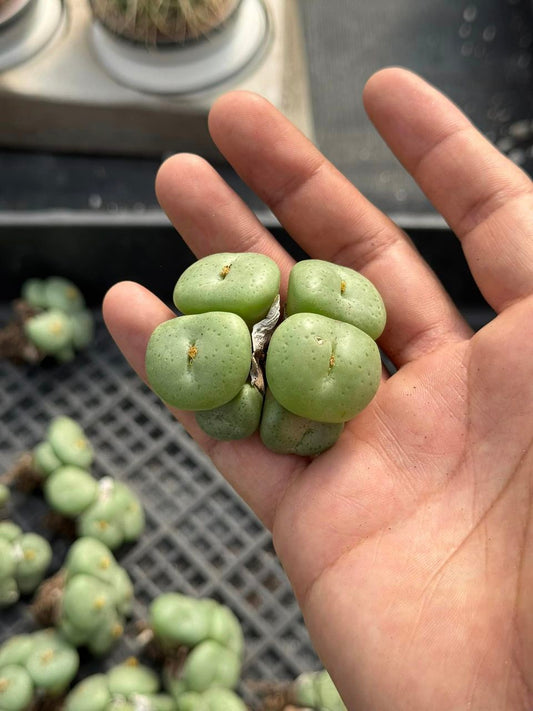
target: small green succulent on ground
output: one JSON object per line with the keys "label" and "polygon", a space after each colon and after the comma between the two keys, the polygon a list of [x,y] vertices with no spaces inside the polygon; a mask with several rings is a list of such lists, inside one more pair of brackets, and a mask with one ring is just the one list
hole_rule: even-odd
{"label": "small green succulent on ground", "polygon": [[46,500],[54,511],[70,519],[75,519],[78,535],[97,538],[114,550],[124,544],[137,541],[144,529],[145,521],[143,508],[138,498],[128,486],[109,477],[96,480],[88,470],[94,460],[94,450],[79,424],[67,416],[60,416],[53,419],[48,428],[45,440],[38,444],[29,455],[25,455],[20,461],[18,471],[15,467],[15,476],[42,486]]}
{"label": "small green succulent on ground", "polygon": [[[48,629],[33,633],[14,636],[0,647],[0,708],[4,711],[25,711],[38,699],[60,697],[68,687],[76,674],[79,666],[78,652],[54,630]],[[57,705],[61,703],[58,698]]]}
{"label": "small green succulent on ground", "polygon": [[49,566],[52,558],[52,550],[47,540],[35,533],[25,533],[12,521],[0,521],[0,608],[9,606],[17,602],[21,594],[23,595],[32,593],[42,581]]}
{"label": "small green succulent on ground", "polygon": [[83,350],[92,342],[94,334],[94,326],[92,314],[86,308],[84,298],[77,286],[67,279],[60,277],[51,277],[47,279],[28,279],[22,286],[21,299],[15,303],[15,316],[13,321],[0,332],[0,356],[14,360],[37,363],[46,356],[51,356],[61,362],[72,360],[76,351]]}
{"label": "small green succulent on ground", "polygon": [[346,708],[326,669],[312,672],[305,672],[299,675],[294,681],[277,683],[263,682],[256,683],[256,690],[262,698],[261,708],[270,711],[294,711],[299,708],[309,711],[346,711]]}
{"label": "small green succulent on ground", "polygon": [[190,691],[179,695],[176,700],[176,711],[246,711],[247,708],[242,699],[232,690],[223,688],[211,688],[201,693]]}
{"label": "small green succulent on ground", "polygon": [[134,658],[130,658],[123,663],[114,667],[105,674],[97,674],[87,677],[71,690],[65,700],[64,711],[124,711],[132,709],[132,711],[176,711],[176,706],[172,696],[160,692],[160,680],[157,674],[151,669],[141,664]]}
{"label": "small green succulent on ground", "polygon": [[346,711],[346,708],[326,669],[315,672],[307,672],[300,675],[291,686],[290,693],[290,700],[293,705],[321,711]]}
{"label": "small green succulent on ground", "polygon": [[174,303],[183,315],[163,323],[154,330],[146,350],[146,370],[149,383],[158,396],[171,406],[195,412],[198,424],[208,435],[221,440],[242,439],[258,430],[265,446],[278,453],[313,456],[331,447],[341,434],[345,423],[366,407],[375,395],[381,379],[381,359],[375,340],[383,332],[386,316],[383,300],[371,282],[353,270],[320,260],[305,260],[295,265],[290,273],[284,319],[279,323],[280,313],[279,298],[280,274],[277,265],[265,255],[252,253],[220,253],[200,259],[180,276],[174,290]]}
{"label": "small green succulent on ground", "polygon": [[[182,698],[186,693],[189,704],[210,689],[223,689],[232,690],[237,686],[241,672],[244,644],[243,633],[238,619],[228,607],[208,598],[197,599],[177,593],[167,593],[156,598],[150,606],[149,623],[156,643],[165,660],[164,669],[165,686],[169,692],[183,708],[188,708]],[[229,709],[239,709],[238,698],[234,693],[222,695],[233,702]],[[210,697],[209,695],[199,708],[212,708],[205,705]]]}
{"label": "small green succulent on ground", "polygon": [[117,562],[109,548],[96,539],[85,537],[77,540],[70,548],[63,566],[57,575],[42,584],[38,590],[33,606],[34,615],[43,624],[52,624],[69,643],[77,647],[86,646],[91,653],[98,656],[107,653],[123,634],[125,621],[131,612],[133,597],[133,586],[127,573]]}
{"label": "small green succulent on ground", "polygon": [[126,38],[146,44],[169,43],[199,38],[224,23],[238,5],[240,0],[91,0],[91,5],[95,16],[111,31]]}

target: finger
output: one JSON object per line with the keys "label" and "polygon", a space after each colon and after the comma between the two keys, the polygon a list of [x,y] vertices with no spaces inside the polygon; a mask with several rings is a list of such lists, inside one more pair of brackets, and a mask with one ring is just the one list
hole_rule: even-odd
{"label": "finger", "polygon": [[[251,507],[268,528],[272,527],[275,512],[280,498],[293,477],[306,465],[307,460],[301,457],[275,455],[263,446],[257,434],[250,438],[236,442],[219,442],[210,438],[197,426],[193,413],[169,408],[212,459],[217,467],[239,494]],[[122,282],[111,288],[106,295],[103,304],[103,313],[107,328],[127,360],[140,377],[147,383],[145,364],[145,352],[151,334],[159,324],[175,316],[171,310],[148,290],[134,282]]]}
{"label": "finger", "polygon": [[533,291],[533,184],[526,174],[505,157],[480,134],[463,114],[445,97],[414,74],[402,69],[393,68],[380,71],[368,81],[364,94],[365,105],[371,119],[390,147],[461,240],[471,271],[487,301],[498,311]]}
{"label": "finger", "polygon": [[319,151],[266,100],[246,92],[233,92],[217,100],[211,111],[209,123],[211,133],[219,148],[243,179],[270,207],[288,232],[310,256],[346,265],[362,272],[375,284],[383,296],[388,311],[388,323],[380,343],[397,366],[432,350],[443,342],[469,337],[470,331],[433,273],[401,230],[367,200],[321,155]]}
{"label": "finger", "polygon": [[177,231],[197,257],[219,252],[260,252],[269,256],[277,262],[282,272],[282,295],[285,290],[289,271],[294,261],[273,237],[241,199],[227,184],[209,163],[197,156],[188,154],[178,154],[166,160],[159,169],[156,180],[156,191],[158,199]]}

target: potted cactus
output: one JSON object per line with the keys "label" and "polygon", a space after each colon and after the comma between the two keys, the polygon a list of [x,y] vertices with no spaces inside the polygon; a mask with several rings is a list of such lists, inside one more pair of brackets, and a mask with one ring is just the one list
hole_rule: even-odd
{"label": "potted cactus", "polygon": [[240,0],[157,0],[89,0],[94,16],[112,32],[130,40],[144,44],[161,44],[180,43],[187,40],[194,40],[202,37],[225,23],[239,4]]}

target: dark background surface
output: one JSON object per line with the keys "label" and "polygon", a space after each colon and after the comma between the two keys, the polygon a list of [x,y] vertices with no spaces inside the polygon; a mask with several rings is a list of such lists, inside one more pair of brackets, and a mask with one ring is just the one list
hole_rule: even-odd
{"label": "dark background surface", "polygon": [[[498,147],[530,173],[533,167],[533,133],[532,58],[533,36],[532,5],[529,0],[435,0],[431,2],[378,0],[366,4],[357,0],[299,0],[307,53],[317,145],[362,191],[406,229],[462,308],[483,308],[483,302],[469,276],[460,249],[442,221],[375,132],[362,108],[361,93],[366,79],[378,68],[392,63],[414,69],[449,95]],[[86,291],[91,302],[97,304],[109,284],[124,278],[135,278],[162,294],[169,294],[175,277],[192,258],[158,209],[153,184],[161,158],[44,154],[0,148],[0,298],[5,299],[17,295],[21,279],[53,273],[69,274]],[[244,186],[226,165],[217,168],[297,257],[301,254],[252,193]]]}
{"label": "dark background surface", "polygon": [[[532,139],[533,135],[532,53],[533,47],[532,3],[528,0],[432,0],[423,4],[417,0],[374,0],[370,4],[355,0],[299,0],[308,63],[316,141],[325,154],[377,205],[405,222],[411,216],[427,216],[433,211],[421,193],[395,160],[368,121],[361,102],[362,89],[370,74],[386,65],[401,65],[416,71],[450,96],[488,137],[530,173],[533,167]],[[0,211],[57,209],[88,210],[110,216],[123,209],[141,213],[157,206],[152,183],[161,158],[136,158],[45,155],[0,149]],[[257,208],[252,196],[244,191],[246,200]]]}

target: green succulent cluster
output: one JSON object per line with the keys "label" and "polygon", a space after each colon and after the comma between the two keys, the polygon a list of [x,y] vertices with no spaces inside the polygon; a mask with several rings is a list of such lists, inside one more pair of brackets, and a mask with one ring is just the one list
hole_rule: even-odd
{"label": "green succulent cluster", "polygon": [[171,663],[167,665],[164,672],[165,686],[176,701],[178,711],[193,709],[200,711],[216,711],[224,709],[228,711],[243,711],[246,707],[233,690],[238,684],[241,671],[244,646],[243,633],[238,619],[228,607],[208,598],[197,599],[177,593],[167,593],[156,598],[150,606],[149,620],[156,642],[168,653],[183,647],[189,649],[185,661],[180,670],[176,674]]}
{"label": "green succulent cluster", "polygon": [[158,675],[151,669],[138,663],[136,659],[131,659],[113,668],[105,674],[95,674],[86,678],[71,690],[65,701],[64,711],[176,711],[176,706],[172,696],[160,692],[160,681]]}
{"label": "green succulent cluster", "polygon": [[76,674],[79,666],[79,659],[77,651],[53,630],[49,629],[33,633],[14,636],[0,647],[0,710],[5,711],[26,711],[37,698],[58,696],[64,692]]}
{"label": "green succulent cluster", "polygon": [[25,337],[42,353],[53,356],[60,361],[68,361],[74,359],[75,351],[85,349],[93,341],[94,327],[92,315],[86,308],[84,298],[77,286],[67,279],[60,277],[52,277],[45,279],[29,279],[22,285],[22,298],[29,306],[37,311],[36,315],[27,319],[24,324]]}
{"label": "green succulent cluster", "polygon": [[144,530],[145,521],[143,509],[137,496],[124,484],[109,477],[97,481],[88,470],[94,459],[94,451],[80,426],[69,417],[61,416],[51,420],[45,440],[35,447],[32,453],[33,467],[44,481],[43,487],[46,500],[54,510],[69,518],[75,518],[78,534],[98,539],[114,551],[124,543],[136,541]]}
{"label": "green succulent cluster", "polygon": [[24,533],[21,528],[11,521],[0,521],[0,608],[9,606],[17,602],[21,594],[28,594],[33,592],[41,582],[50,564],[52,557],[52,550],[47,540],[35,533]]}
{"label": "green succulent cluster", "polygon": [[346,708],[329,674],[325,669],[317,672],[307,672],[300,675],[295,681],[292,686],[291,702],[296,706],[319,711],[346,711]]}
{"label": "green succulent cluster", "polygon": [[117,562],[109,548],[99,541],[88,536],[77,540],[70,548],[63,568],[64,582],[56,625],[57,629],[68,642],[76,647],[86,646],[92,654],[99,656],[107,653],[123,633],[125,619],[131,612],[133,597],[133,586],[127,573]]}
{"label": "green succulent cluster", "polygon": [[384,330],[386,315],[383,300],[372,283],[357,271],[321,260],[305,260],[295,265],[290,273],[283,321],[279,302],[280,272],[275,262],[261,253],[222,253],[207,256],[190,266],[176,282],[173,297],[175,306],[183,315],[160,324],[151,335],[146,352],[146,373],[152,389],[170,406],[194,412],[198,425],[211,437],[221,440],[243,439],[258,430],[264,445],[273,452],[307,456],[316,455],[332,446],[341,434],[345,423],[362,411],[375,395],[381,379],[381,359],[375,340]]}

